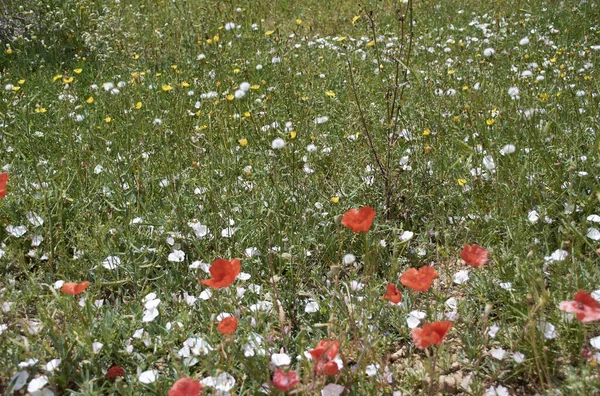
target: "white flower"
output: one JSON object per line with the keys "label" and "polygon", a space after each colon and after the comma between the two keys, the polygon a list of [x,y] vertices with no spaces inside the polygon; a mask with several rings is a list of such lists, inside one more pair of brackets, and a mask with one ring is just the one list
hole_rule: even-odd
{"label": "white flower", "polygon": [[595,241],[596,241],[600,240],[600,232],[598,229],[594,228],[588,228],[587,233],[587,237]]}
{"label": "white flower", "polygon": [[489,330],[488,333],[489,336],[493,338],[495,337],[500,328],[496,325],[492,325]]}
{"label": "white flower", "polygon": [[141,383],[146,384],[150,384],[155,382],[156,381],[157,373],[159,373],[155,370],[149,370],[141,373],[138,378]]}
{"label": "white flower", "polygon": [[31,367],[35,365],[40,361],[38,359],[32,358],[31,359],[19,363],[17,367],[21,368]]}
{"label": "white flower", "polygon": [[539,219],[539,213],[535,210],[533,210],[528,213],[528,220],[533,224],[535,224]]}
{"label": "white flower", "polygon": [[367,366],[365,372],[367,376],[372,377],[376,375],[380,367],[380,365],[378,364],[371,364]]}
{"label": "white flower", "polygon": [[210,232],[209,228],[205,225],[204,225],[199,222],[188,222],[188,226],[189,226],[193,229],[195,234],[198,239],[202,239],[208,235],[210,234]]}
{"label": "white flower", "polygon": [[484,57],[491,57],[495,54],[495,50],[492,48],[485,48],[483,52]]}
{"label": "white flower", "polygon": [[507,144],[500,150],[500,154],[504,156],[507,155],[514,153],[516,151],[516,147],[515,146],[511,144]]}
{"label": "white flower", "polygon": [[327,385],[321,390],[321,396],[339,396],[344,392],[345,388],[341,385],[340,385],[333,383],[331,383]]}
{"label": "white flower", "polygon": [[24,235],[27,231],[27,227],[23,225],[15,226],[10,225],[6,227],[6,231],[11,235],[17,238],[18,238]]}
{"label": "white flower", "polygon": [[522,38],[519,42],[519,45],[524,46],[528,44],[529,44],[529,40],[528,37],[526,37]]}
{"label": "white flower", "polygon": [[316,301],[312,300],[308,302],[305,307],[305,312],[307,313],[311,313],[318,312],[319,310],[319,305]]}
{"label": "white flower", "polygon": [[236,26],[234,22],[229,22],[227,23],[226,23],[224,27],[226,31],[228,31],[234,29],[235,29]]}
{"label": "white flower", "polygon": [[260,251],[255,247],[249,247],[244,250],[245,255],[248,257],[253,257],[260,256]]}
{"label": "white flower", "polygon": [[598,336],[590,339],[590,343],[592,346],[593,347],[600,350],[600,336]]}
{"label": "white flower", "polygon": [[168,255],[168,261],[173,262],[183,262],[185,258],[185,254],[183,251],[179,250],[174,250],[173,252]]}
{"label": "white flower", "polygon": [[523,353],[519,352],[514,352],[512,356],[513,360],[517,363],[521,363],[523,362],[525,357]]}
{"label": "white flower", "polygon": [[92,345],[93,353],[95,354],[99,353],[101,349],[102,349],[104,345],[102,343],[98,342],[94,342]]}
{"label": "white flower", "polygon": [[520,92],[519,88],[517,87],[510,87],[508,91],[508,93],[512,100],[516,100],[520,98],[519,94]]}
{"label": "white flower", "polygon": [[229,392],[234,387],[236,382],[234,377],[228,373],[224,372],[215,377],[207,377],[200,381],[203,385],[209,387],[213,387],[217,390],[223,392]]}
{"label": "white flower", "polygon": [[313,122],[316,124],[321,124],[327,122],[329,119],[329,117],[325,116],[321,116],[323,117],[319,117],[315,118]]}
{"label": "white flower", "polygon": [[278,353],[271,355],[271,362],[274,366],[278,367],[283,366],[287,366],[291,364],[291,358],[288,354],[282,353],[276,354]]}
{"label": "white flower", "polygon": [[489,170],[494,170],[496,166],[493,157],[490,155],[488,155],[484,157],[482,162],[484,167]]}
{"label": "white flower", "polygon": [[552,255],[543,257],[545,258],[543,259],[548,263],[556,262],[565,260],[568,256],[569,255],[567,251],[559,249],[558,249],[552,253]]}
{"label": "white flower", "polygon": [[453,282],[456,284],[461,284],[466,283],[469,279],[469,271],[467,270],[461,270],[454,274],[453,278]]}
{"label": "white flower", "polygon": [[273,149],[280,149],[284,148],[285,144],[285,141],[281,138],[277,138],[273,140],[271,145]]}
{"label": "white flower", "polygon": [[120,257],[116,256],[109,256],[102,262],[102,266],[107,269],[112,270],[116,269],[121,263]]}
{"label": "white flower", "polygon": [[362,283],[355,280],[352,280],[350,283],[350,289],[353,291],[359,291],[363,289],[365,285]]}
{"label": "white flower", "polygon": [[211,289],[206,289],[200,293],[199,298],[206,301],[207,300],[211,298],[212,294],[213,293],[209,290]]}
{"label": "white flower", "polygon": [[509,394],[508,389],[500,385],[496,387],[492,386],[486,390],[485,396],[509,396]]}
{"label": "white flower", "polygon": [[44,224],[44,220],[38,215],[34,212],[29,211],[26,215],[27,220],[35,227],[38,227],[43,225]]}
{"label": "white flower", "polygon": [[509,291],[513,291],[512,284],[511,282],[504,282],[499,284],[499,286],[503,289]]}
{"label": "white flower", "polygon": [[596,214],[589,215],[586,219],[591,222],[600,223],[600,216]]}
{"label": "white flower", "polygon": [[556,327],[552,324],[547,322],[541,321],[539,322],[538,323],[538,329],[544,333],[544,337],[547,339],[555,339],[557,336]]}
{"label": "white flower", "polygon": [[426,313],[425,312],[415,311],[411,311],[406,319],[408,327],[411,329],[418,327],[421,322],[421,320],[425,318],[426,317]]}
{"label": "white flower", "polygon": [[504,349],[502,348],[493,348],[495,349],[491,349],[490,354],[491,352],[491,356],[498,360],[503,360],[505,356],[506,353]]}
{"label": "white flower", "polygon": [[350,254],[345,254],[343,258],[343,262],[345,265],[349,265],[353,264],[356,260],[356,257],[352,254],[348,253]]}
{"label": "white flower", "polygon": [[445,301],[445,305],[451,309],[456,311],[458,302],[457,299],[455,297],[451,297]]}
{"label": "white flower", "polygon": [[414,234],[414,232],[410,231],[405,231],[400,235],[399,239],[403,242],[407,241],[413,238]]}
{"label": "white flower", "polygon": [[29,393],[33,393],[39,391],[48,383],[48,379],[47,376],[43,375],[36,378],[32,379],[28,385],[27,390]]}
{"label": "white flower", "polygon": [[104,168],[99,164],[94,168],[94,174],[100,174],[102,172]]}

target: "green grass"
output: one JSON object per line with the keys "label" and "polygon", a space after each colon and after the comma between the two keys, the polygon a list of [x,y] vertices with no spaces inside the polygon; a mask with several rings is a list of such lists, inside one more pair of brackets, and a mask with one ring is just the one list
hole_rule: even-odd
{"label": "green grass", "polygon": [[[389,145],[386,111],[395,70],[393,44],[409,40],[394,12],[399,2],[365,2],[363,9],[343,1],[255,2],[67,0],[5,4],[22,23],[19,37],[0,38],[0,167],[9,174],[6,197],[0,200],[1,278],[0,391],[9,394],[13,376],[20,371],[29,373],[22,394],[35,376],[46,375],[54,394],[166,394],[178,377],[201,379],[227,372],[236,379],[231,394],[255,394],[273,377],[272,353],[286,352],[300,378],[299,392],[318,395],[328,382],[343,385],[347,394],[484,393],[493,386],[505,386],[511,394],[596,394],[600,387],[596,358],[586,359],[581,353],[600,332],[597,324],[570,320],[558,307],[578,290],[599,290],[598,241],[588,237],[588,228],[599,228],[588,217],[599,212],[598,168],[600,141],[598,128],[600,29],[596,2],[415,1],[413,50],[397,128],[409,132]],[[426,313],[425,322],[434,322],[455,311],[452,328],[441,346],[417,350],[406,320],[412,310]],[[198,282],[210,275],[190,264],[238,257],[248,277],[205,298],[208,288]],[[303,353],[327,338],[339,340],[343,368],[334,376],[319,375]],[[433,265],[440,275],[428,292],[414,294],[398,280],[406,268]],[[369,233],[354,234],[341,225],[341,216],[349,207],[373,206],[378,213]],[[189,337],[201,337],[213,348],[188,367],[179,353]],[[460,260],[461,246],[476,243],[490,251],[490,262],[475,269]],[[236,334],[225,337],[216,330],[220,313],[230,313],[240,319]],[[53,285],[58,281],[92,282],[79,297],[62,293]],[[144,296],[157,293],[159,317],[144,323]],[[390,161],[388,192],[367,137],[368,130],[381,161]],[[388,282],[397,285],[404,297],[397,307],[382,299]],[[112,365],[121,365],[127,376],[116,381],[104,378]],[[569,252],[565,260],[548,263],[546,258],[559,248]],[[199,222],[210,230],[209,236],[197,237],[189,222]],[[156,381],[144,385],[138,378],[146,370],[156,370]],[[540,322],[555,325],[556,338],[545,338]],[[452,280],[459,270],[469,270],[469,280],[459,285]],[[243,98],[232,97],[243,81],[252,85]],[[121,260],[114,271],[101,265],[111,255]],[[7,226],[27,226],[24,236],[12,236]],[[43,366],[57,357],[62,363],[50,373]],[[170,252],[185,252],[182,262],[168,261]],[[266,301],[274,307],[264,313],[252,305]],[[498,347],[507,351],[502,361],[490,355]],[[317,312],[304,312],[309,300],[319,303]],[[364,371],[378,363],[378,375],[369,378]],[[373,11],[375,38],[365,15]],[[271,148],[276,137],[286,142],[282,149]],[[408,242],[399,238],[405,230],[415,232]],[[32,224],[30,211],[43,219],[43,224]],[[349,252],[357,257],[355,263],[342,262]],[[519,87],[518,98],[511,99],[510,87]],[[256,335],[262,338],[261,346],[250,347]],[[524,354],[523,362],[513,361],[515,351]],[[515,145],[514,153],[502,155],[507,145]],[[245,250],[254,247],[261,253],[250,257]],[[493,325],[500,327],[493,338],[487,334]],[[18,367],[29,359],[39,360],[29,367]],[[188,305],[183,293],[199,298]],[[29,331],[32,323],[42,325],[38,333]],[[227,238],[221,232],[229,227],[236,231]],[[484,56],[485,48],[494,48],[494,56]],[[103,89],[110,81],[119,92]],[[456,310],[445,303],[456,298]],[[94,353],[95,341],[104,345]]]}

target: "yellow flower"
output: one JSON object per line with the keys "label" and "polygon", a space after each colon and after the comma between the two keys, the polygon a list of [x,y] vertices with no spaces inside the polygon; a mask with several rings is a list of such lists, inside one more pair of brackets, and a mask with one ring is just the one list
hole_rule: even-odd
{"label": "yellow flower", "polygon": [[450,75],[453,75],[455,72],[455,70],[451,69],[450,71],[449,69],[447,73]]}
{"label": "yellow flower", "polygon": [[330,97],[332,98],[336,96],[336,94],[332,91],[325,91],[325,94]]}
{"label": "yellow flower", "polygon": [[295,131],[291,131],[290,134],[290,139],[295,139],[297,135],[297,132]]}
{"label": "yellow flower", "polygon": [[301,99],[303,101],[307,101],[308,99],[308,97],[306,96],[302,96]]}
{"label": "yellow flower", "polygon": [[138,102],[135,104],[135,108],[137,109],[141,109],[142,107],[142,102]]}
{"label": "yellow flower", "polygon": [[339,42],[344,41],[346,38],[346,36],[341,36],[343,37],[338,37],[337,40]]}
{"label": "yellow flower", "polygon": [[424,147],[424,151],[427,153],[431,151],[432,149],[432,147],[428,145]]}
{"label": "yellow flower", "polygon": [[15,92],[19,90],[20,90],[21,87],[19,86],[14,86],[12,89],[12,91],[16,91]]}
{"label": "yellow flower", "polygon": [[138,54],[134,54],[132,57],[132,59],[136,60],[139,59],[139,55]]}
{"label": "yellow flower", "polygon": [[260,87],[260,85],[253,85],[252,84],[251,89],[256,90],[258,90]]}
{"label": "yellow flower", "polygon": [[234,94],[228,94],[226,97],[227,100],[229,101],[233,101],[235,97]]}
{"label": "yellow flower", "polygon": [[62,74],[58,74],[53,77],[53,81],[55,82],[63,77]]}
{"label": "yellow flower", "polygon": [[244,117],[248,118],[251,117],[251,113],[249,112],[244,112]]}
{"label": "yellow flower", "polygon": [[246,138],[242,138],[238,140],[239,143],[241,147],[246,147],[248,143],[248,142]]}
{"label": "yellow flower", "polygon": [[453,120],[456,124],[459,120],[459,116],[454,116],[453,119]]}
{"label": "yellow flower", "polygon": [[302,24],[302,20],[300,19],[296,19],[296,21],[295,21],[298,26]]}
{"label": "yellow flower", "polygon": [[339,204],[338,203],[340,199],[340,197],[338,196],[334,196],[332,197],[331,198],[331,203],[335,204]]}
{"label": "yellow flower", "polygon": [[218,34],[214,36],[213,35],[213,40],[216,44],[219,40],[220,39]]}
{"label": "yellow flower", "polygon": [[168,84],[163,84],[162,86],[162,90],[166,92],[171,90],[174,88],[170,85]]}
{"label": "yellow flower", "polygon": [[18,81],[19,82],[17,83],[21,85],[24,84],[26,80],[24,79],[22,79]]}
{"label": "yellow flower", "polygon": [[94,98],[90,96],[86,101],[86,103],[90,104],[94,103]]}
{"label": "yellow flower", "polygon": [[539,96],[540,100],[543,102],[547,101],[549,99],[549,95],[546,93],[541,93]]}
{"label": "yellow flower", "polygon": [[68,78],[63,78],[63,82],[64,84],[68,84],[72,82],[73,82],[73,77],[66,77]]}
{"label": "yellow flower", "polygon": [[353,24],[357,22],[360,18],[360,16],[354,16],[352,20],[352,22]]}
{"label": "yellow flower", "polygon": [[103,120],[107,123],[110,123],[112,121],[111,117],[107,117]]}
{"label": "yellow flower", "polygon": [[423,136],[427,136],[430,135],[431,131],[429,128],[425,129],[423,132]]}
{"label": "yellow flower", "polygon": [[74,73],[79,74],[82,72],[82,68],[77,68],[73,70]]}
{"label": "yellow flower", "polygon": [[463,92],[464,91],[466,91],[470,88],[466,85],[462,87]]}
{"label": "yellow flower", "polygon": [[491,118],[486,120],[486,124],[489,126],[491,126],[495,123],[495,119]]}
{"label": "yellow flower", "polygon": [[173,65],[171,65],[171,69],[176,70],[178,66],[175,64]]}
{"label": "yellow flower", "polygon": [[371,47],[375,45],[375,41],[373,40],[371,41],[369,41],[366,45],[369,47]]}
{"label": "yellow flower", "polygon": [[457,181],[460,187],[461,186],[462,186],[467,183],[467,180],[462,178],[458,178],[460,179],[457,179]]}
{"label": "yellow flower", "polygon": [[266,31],[265,34],[266,35],[268,36],[273,34],[275,31],[276,30],[268,30],[270,31]]}
{"label": "yellow flower", "polygon": [[233,71],[234,74],[236,74],[240,73],[241,70],[239,68],[235,68]]}
{"label": "yellow flower", "polygon": [[185,81],[184,81],[180,84],[184,87],[189,87],[190,84]]}
{"label": "yellow flower", "polygon": [[9,55],[11,55],[13,52],[14,51],[10,48],[7,48],[5,52]]}

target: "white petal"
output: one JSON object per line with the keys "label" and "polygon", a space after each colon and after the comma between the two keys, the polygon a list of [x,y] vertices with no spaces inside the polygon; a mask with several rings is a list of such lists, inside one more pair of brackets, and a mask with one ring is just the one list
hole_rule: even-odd
{"label": "white petal", "polygon": [[149,370],[141,373],[138,378],[141,383],[146,384],[150,384],[156,381],[157,374],[157,370]]}
{"label": "white petal", "polygon": [[468,281],[469,279],[469,271],[467,270],[461,270],[454,274],[453,278],[453,282],[456,284],[462,284]]}
{"label": "white petal", "polygon": [[41,376],[31,380],[29,384],[28,383],[27,391],[31,393],[41,390],[48,382],[48,378],[45,376]]}
{"label": "white petal", "polygon": [[61,359],[57,358],[58,359],[53,359],[50,361],[45,365],[45,369],[48,371],[54,371],[61,363]]}
{"label": "white petal", "polygon": [[596,241],[600,240],[600,232],[598,229],[594,228],[589,228],[587,231],[587,237],[595,241]]}
{"label": "white petal", "polygon": [[29,378],[29,374],[27,371],[23,370],[18,372],[10,379],[9,384],[9,388],[11,383],[13,384],[13,388],[12,389],[13,391],[17,391],[23,388],[23,387],[26,383],[28,378]]}
{"label": "white petal", "polygon": [[274,366],[278,367],[283,366],[287,366],[291,364],[291,357],[288,355],[284,353],[279,353],[281,354],[273,354],[271,357],[271,362]]}
{"label": "white petal", "polygon": [[327,385],[321,390],[321,396],[338,396],[342,394],[342,392],[346,389],[342,386],[337,384],[331,383]]}
{"label": "white petal", "polygon": [[593,347],[600,350],[600,336],[598,336],[590,339],[590,343],[592,346]]}

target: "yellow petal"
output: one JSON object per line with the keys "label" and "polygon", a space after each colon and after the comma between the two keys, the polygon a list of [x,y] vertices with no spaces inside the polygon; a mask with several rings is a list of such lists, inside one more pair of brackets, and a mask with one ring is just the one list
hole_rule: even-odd
{"label": "yellow petal", "polygon": [[73,70],[74,73],[79,74],[82,72],[82,68],[77,68]]}
{"label": "yellow petal", "polygon": [[94,98],[90,96],[86,101],[86,103],[90,104],[94,103]]}

